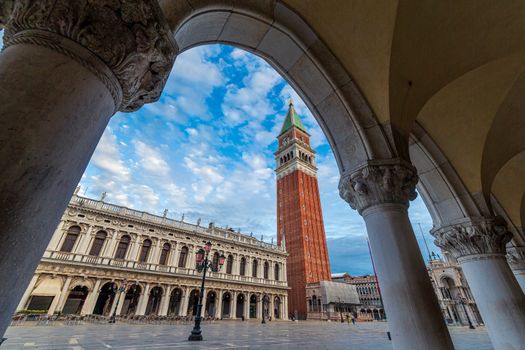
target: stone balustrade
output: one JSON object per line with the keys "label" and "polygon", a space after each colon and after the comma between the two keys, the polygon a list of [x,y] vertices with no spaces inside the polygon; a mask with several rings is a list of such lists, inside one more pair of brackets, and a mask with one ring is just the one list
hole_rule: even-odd
{"label": "stone balustrade", "polygon": [[[152,272],[169,274],[175,277],[184,277],[193,276],[200,279],[202,275],[195,269],[157,264],[153,263],[132,261],[100,256],[94,256],[76,253],[70,253],[50,250],[46,250],[43,257],[43,261],[49,260],[54,262],[59,261],[66,261],[70,263],[86,264],[98,266],[107,266],[116,267],[128,270],[141,270],[147,272]],[[217,272],[207,271],[208,280],[218,280],[237,281],[241,283],[247,283],[271,286],[286,287],[288,282],[261,278],[257,277],[229,274],[222,272]]]}

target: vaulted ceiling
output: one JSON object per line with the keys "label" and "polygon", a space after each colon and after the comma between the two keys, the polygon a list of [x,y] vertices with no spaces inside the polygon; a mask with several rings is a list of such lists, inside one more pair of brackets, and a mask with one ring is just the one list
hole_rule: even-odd
{"label": "vaulted ceiling", "polygon": [[287,4],[301,15],[327,44],[358,84],[380,122],[392,126],[395,144],[401,155],[416,121],[427,131],[454,167],[470,193],[482,193],[487,200],[493,195],[517,226],[523,227],[525,178],[525,53],[525,2],[516,0],[494,1],[489,0],[463,1],[386,0],[382,1],[342,0],[284,0]]}

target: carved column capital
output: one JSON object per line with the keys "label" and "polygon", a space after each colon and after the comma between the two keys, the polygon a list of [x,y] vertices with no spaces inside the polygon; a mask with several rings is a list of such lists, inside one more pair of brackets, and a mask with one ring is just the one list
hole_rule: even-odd
{"label": "carved column capital", "polygon": [[507,260],[512,270],[525,270],[525,246],[512,246],[514,247],[507,248]]}
{"label": "carved column capital", "polygon": [[39,45],[63,54],[75,60],[98,77],[106,86],[115,100],[116,109],[127,112],[137,110],[144,104],[158,100],[172,67],[178,49],[156,0],[6,0],[0,6],[0,26],[5,27],[4,40],[4,48],[18,44]]}
{"label": "carved column capital", "polygon": [[339,183],[339,192],[341,197],[350,204],[353,209],[357,209],[361,213],[366,209],[375,205],[388,203],[401,204],[408,206],[409,201],[415,199],[417,195],[415,188],[418,181],[417,170],[409,163],[396,159],[389,160],[370,161],[365,165],[356,170],[343,174]]}
{"label": "carved column capital", "polygon": [[482,218],[472,218],[447,226],[432,230],[431,233],[435,238],[435,245],[448,252],[454,257],[459,260],[489,258],[497,255],[502,257],[505,253],[505,245],[511,240],[512,235],[507,228],[506,222],[500,217]]}

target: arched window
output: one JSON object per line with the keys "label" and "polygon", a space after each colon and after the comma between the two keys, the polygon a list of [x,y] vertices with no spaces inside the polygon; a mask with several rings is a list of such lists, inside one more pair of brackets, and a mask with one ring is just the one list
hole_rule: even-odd
{"label": "arched window", "polygon": [[186,262],[188,253],[188,249],[185,245],[184,247],[182,247],[179,258],[178,267],[184,267],[186,266]]}
{"label": "arched window", "polygon": [[212,259],[212,270],[217,271],[218,271],[219,259],[219,253],[217,252],[215,252]]}
{"label": "arched window", "polygon": [[270,263],[266,262],[264,264],[263,274],[265,279],[268,279],[269,273],[269,264]]}
{"label": "arched window", "polygon": [[149,239],[145,239],[143,243],[139,258],[139,262],[146,262],[150,251],[152,242]]}
{"label": "arched window", "polygon": [[169,243],[165,243],[163,246],[160,257],[159,264],[162,265],[166,265],[169,255],[171,249],[171,245]]}
{"label": "arched window", "polygon": [[71,226],[68,230],[64,241],[60,250],[60,251],[65,252],[71,252],[79,235],[81,230],[79,226]]}
{"label": "arched window", "polygon": [[279,264],[276,263],[274,269],[274,279],[277,281],[279,281]]}
{"label": "arched window", "polygon": [[107,233],[104,231],[98,231],[96,235],[90,250],[89,255],[95,256],[99,256],[107,236]]}
{"label": "arched window", "polygon": [[239,274],[242,276],[246,275],[245,274],[246,265],[246,261],[245,257],[242,257],[240,261],[240,267]]}
{"label": "arched window", "polygon": [[115,256],[116,259],[125,259],[126,255],[131,239],[129,236],[125,235],[120,239]]}
{"label": "arched window", "polygon": [[255,258],[252,263],[252,277],[257,277],[257,272],[258,262]]}
{"label": "arched window", "polygon": [[229,255],[227,259],[226,272],[226,273],[230,274],[232,273],[233,261],[233,256],[231,255]]}

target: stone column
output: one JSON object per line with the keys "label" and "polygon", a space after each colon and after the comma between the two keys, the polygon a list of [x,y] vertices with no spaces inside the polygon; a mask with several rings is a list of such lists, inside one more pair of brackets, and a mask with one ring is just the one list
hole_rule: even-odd
{"label": "stone column", "polygon": [[138,303],[136,315],[144,315],[146,310],[147,305],[149,298],[150,290],[151,286],[148,282],[145,287],[143,292],[140,298]]}
{"label": "stone column", "polygon": [[257,319],[262,319],[262,312],[263,296],[259,294],[257,296],[256,316]]}
{"label": "stone column", "polygon": [[159,263],[161,247],[164,242],[160,242],[162,241],[159,239],[155,239],[151,250],[150,255],[147,260],[147,262],[154,264],[158,264]]}
{"label": "stone column", "polygon": [[237,293],[236,291],[232,291],[231,294],[231,299],[232,297],[230,308],[230,319],[236,319],[237,305]]}
{"label": "stone column", "polygon": [[270,298],[270,306],[269,315],[271,316],[272,320],[275,319],[275,295],[271,295]]}
{"label": "stone column", "polygon": [[81,311],[81,314],[84,315],[92,314],[95,304],[98,298],[100,292],[100,288],[101,280],[96,280],[94,287],[91,293],[88,295],[86,300]]}
{"label": "stone column", "polygon": [[281,298],[282,302],[282,309],[281,313],[282,317],[284,320],[288,320],[288,305],[287,296],[284,296]]}
{"label": "stone column", "polygon": [[453,349],[452,342],[444,321],[411,225],[408,216],[409,201],[416,198],[415,186],[418,181],[416,169],[409,164],[397,159],[370,161],[358,169],[342,175],[339,186],[341,197],[347,201],[353,209],[357,209],[365,220],[372,253],[381,289],[394,349]]}
{"label": "stone column", "polygon": [[54,311],[58,311],[61,312],[64,306],[66,301],[69,294],[69,287],[72,280],[72,277],[68,276],[66,279],[62,288]]}
{"label": "stone column", "polygon": [[513,246],[515,247],[507,248],[507,260],[523,292],[525,292],[525,246],[521,246],[517,247]]}
{"label": "stone column", "polygon": [[214,316],[219,319],[223,318],[222,317],[222,302],[223,290],[219,290],[218,295],[218,300]]}
{"label": "stone column", "polygon": [[469,218],[445,227],[439,228],[431,231],[435,238],[435,244],[456,258],[462,269],[488,331],[489,336],[495,349],[521,349],[525,343],[525,296],[516,279],[505,257],[505,244],[510,241],[512,235],[507,229],[505,221],[499,217],[490,218]]}
{"label": "stone column", "polygon": [[33,290],[37,281],[38,281],[39,275],[35,274],[32,278],[29,284],[24,293],[22,298],[19,303],[17,310],[21,310],[26,309],[27,304]]}
{"label": "stone column", "polygon": [[158,99],[173,64],[177,48],[156,0],[144,0],[139,8],[132,0],[116,0],[109,7],[103,2],[94,2],[59,0],[55,1],[37,0],[32,1],[8,0],[0,2],[0,27],[4,28],[4,48],[0,55],[0,179],[0,281],[0,337],[4,334],[11,317],[31,278],[110,118],[117,111],[135,111],[143,104]]}
{"label": "stone column", "polygon": [[172,246],[168,260],[167,266],[177,266],[178,262],[178,258],[177,253],[178,243],[172,243]]}
{"label": "stone column", "polygon": [[118,292],[120,296],[119,297],[119,302],[117,307],[116,308],[116,315],[121,315],[125,300],[127,289],[122,292]]}
{"label": "stone column", "polygon": [[59,225],[57,226],[47,247],[47,250],[55,251],[59,249],[58,245],[60,241],[64,227],[65,223],[64,221],[60,221]]}
{"label": "stone column", "polygon": [[104,245],[103,250],[100,255],[100,256],[104,257],[113,258],[116,252],[116,248],[118,244],[119,240],[118,237],[119,235],[117,231],[113,232],[112,233],[111,238],[110,238],[108,243]]}
{"label": "stone column", "polygon": [[80,241],[77,246],[74,252],[78,254],[86,255],[88,254],[92,237],[94,238],[93,230],[93,226],[89,226],[85,233],[81,234],[79,238]]}
{"label": "stone column", "polygon": [[250,294],[248,293],[244,293],[245,297],[244,304],[244,315],[245,319],[250,319],[250,311],[249,313],[250,307]]}
{"label": "stone column", "polygon": [[169,303],[171,294],[172,287],[168,285],[169,286],[166,286],[164,293],[163,292],[161,303],[159,312],[159,316],[166,316],[168,312]]}
{"label": "stone column", "polygon": [[189,298],[190,296],[190,289],[187,287],[186,286],[183,290],[184,295],[183,295],[181,308],[179,317],[180,316],[187,316]]}

